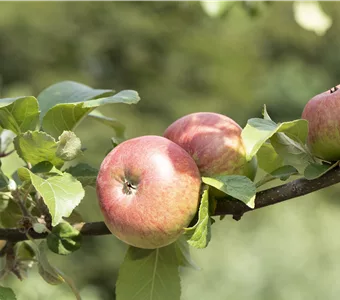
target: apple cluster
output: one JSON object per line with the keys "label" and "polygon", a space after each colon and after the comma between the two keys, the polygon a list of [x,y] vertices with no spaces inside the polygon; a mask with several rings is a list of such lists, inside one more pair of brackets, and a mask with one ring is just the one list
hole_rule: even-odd
{"label": "apple cluster", "polygon": [[246,162],[246,152],[241,136],[242,129],[237,123],[227,116],[215,113],[205,113],[201,112],[187,115],[177,120],[165,130],[164,137],[158,136],[143,136],[125,141],[113,149],[102,162],[97,179],[97,193],[101,210],[106,224],[112,233],[121,240],[130,245],[141,248],[153,249],[165,246],[175,241],[183,232],[193,219],[199,207],[201,184],[201,176],[232,175],[244,175],[254,180],[257,168],[256,160]]}
{"label": "apple cluster", "polygon": [[[254,180],[257,169],[256,156],[250,162],[246,160],[246,150],[241,135],[242,129],[235,121],[228,117],[217,113],[200,112],[187,115],[177,120],[166,129],[163,136],[143,136],[125,141],[112,150],[102,162],[97,179],[97,194],[106,225],[115,236],[126,243],[136,247],[150,249],[162,247],[174,242],[183,232],[184,228],[188,227],[198,210],[201,190],[201,176],[212,177],[220,175],[242,175]],[[340,160],[340,119],[338,114],[340,105],[339,85],[330,90],[313,97],[306,105],[301,117],[309,121],[308,146],[313,155],[327,161],[333,161]]]}

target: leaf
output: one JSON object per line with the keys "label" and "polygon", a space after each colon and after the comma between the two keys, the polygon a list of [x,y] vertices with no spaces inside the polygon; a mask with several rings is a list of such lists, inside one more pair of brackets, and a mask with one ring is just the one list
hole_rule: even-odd
{"label": "leaf", "polygon": [[27,278],[29,269],[31,269],[36,261],[36,257],[35,253],[31,247],[30,248],[29,242],[23,241],[24,242],[19,242],[15,244],[15,257],[17,262],[20,269],[20,274]]}
{"label": "leaf", "polygon": [[264,105],[262,111],[263,119],[268,120],[272,120],[267,111],[266,105]]}
{"label": "leaf", "polygon": [[17,204],[12,200],[8,200],[6,208],[0,214],[0,222],[3,228],[13,228],[18,226],[18,222],[23,218],[22,212]]}
{"label": "leaf", "polygon": [[82,120],[91,112],[96,108],[108,104],[122,103],[129,104],[133,104],[137,103],[140,99],[137,92],[130,90],[126,90],[118,93],[112,96],[88,101],[79,102],[63,104],[58,104],[50,109],[46,114],[43,119],[42,126],[45,131],[55,137],[57,137],[62,134],[63,131],[73,131],[74,129],[79,123]]}
{"label": "leaf", "polygon": [[1,154],[5,154],[7,149],[9,146],[13,141],[16,135],[15,134],[15,133],[10,130],[4,129],[1,131],[0,138],[0,152]]}
{"label": "leaf", "polygon": [[116,119],[107,117],[105,116],[100,112],[96,110],[87,115],[91,118],[103,124],[112,128],[115,132],[115,140],[118,144],[125,140],[126,139],[125,134],[125,125]]}
{"label": "leaf", "polygon": [[0,169],[0,191],[7,190],[8,190],[9,179],[3,172],[1,168]]}
{"label": "leaf", "polygon": [[92,167],[85,163],[81,163],[77,165],[72,167],[71,167],[66,170],[66,172],[70,174],[82,183],[83,187],[88,186],[96,187],[96,179],[98,174],[98,170]]}
{"label": "leaf", "polygon": [[94,89],[90,87],[83,84],[72,81],[64,81],[52,85],[48,87],[41,92],[37,98],[38,100],[41,112],[40,116],[43,118],[48,110],[54,106],[58,104],[65,103],[72,103],[90,100],[99,97],[110,96],[114,94],[113,90]]}
{"label": "leaf", "polygon": [[124,261],[121,266],[119,272],[116,287],[116,297],[120,300],[180,300],[181,291],[180,284],[180,279],[178,269],[178,263],[175,246],[174,244],[167,245],[169,246],[151,250],[147,249],[141,249],[130,246],[125,257]]}
{"label": "leaf", "polygon": [[64,162],[63,160],[56,156],[57,147],[58,145],[54,138],[46,133],[37,131],[28,131],[24,133],[17,136],[14,140],[14,144],[15,148],[19,155],[23,160],[32,164],[33,166],[41,162],[45,161],[49,161],[54,165],[58,167],[62,166]]}
{"label": "leaf", "polygon": [[209,214],[209,203],[208,188],[203,192],[202,196],[198,214],[198,219],[197,223],[193,226],[185,229],[185,234],[188,240],[188,244],[194,247],[199,249],[206,248],[211,238],[211,222]]}
{"label": "leaf", "polygon": [[243,130],[241,135],[246,149],[246,156],[248,161],[250,161],[252,157],[256,155],[257,151],[261,148],[262,144],[266,142],[276,131],[278,127],[277,124],[270,120],[261,119],[257,118],[253,118],[248,120],[247,124]]}
{"label": "leaf", "polygon": [[71,214],[71,215],[67,217],[63,217],[63,219],[67,222],[71,224],[74,224],[84,222],[84,220],[80,213],[76,210],[74,209]]}
{"label": "leaf", "polygon": [[272,145],[268,143],[264,143],[258,151],[256,157],[257,155],[258,164],[261,169],[268,173],[270,173],[280,167],[283,166],[283,159],[277,154]]}
{"label": "leaf", "polygon": [[0,286],[0,300],[15,300],[18,298],[16,298],[15,294],[11,288]]}
{"label": "leaf", "polygon": [[54,227],[51,232],[47,237],[47,244],[50,250],[57,254],[63,255],[67,255],[79,249],[81,245],[82,237],[79,231],[72,226],[68,223],[63,222]]}
{"label": "leaf", "polygon": [[46,246],[46,242],[44,239],[38,246],[32,238],[28,235],[29,241],[30,239],[29,245],[35,253],[38,263],[38,269],[39,273],[44,280],[48,283],[52,285],[57,285],[65,282],[69,285],[77,300],[81,300],[80,295],[75,286],[72,280],[61,271],[49,263],[46,253],[47,248]]}
{"label": "leaf", "polygon": [[5,194],[0,194],[0,224],[1,222],[1,213],[7,209],[10,197],[9,195]]}
{"label": "leaf", "polygon": [[59,274],[58,270],[55,268],[50,264],[46,255],[46,242],[44,239],[41,243],[40,241],[39,247],[31,237],[30,239],[31,243],[29,243],[30,248],[31,247],[35,254],[37,258],[38,266],[38,271],[42,278],[48,283],[52,285],[55,285],[63,283],[64,281],[63,277]]}
{"label": "leaf", "polygon": [[304,171],[304,177],[309,180],[312,180],[320,177],[325,174],[332,169],[339,165],[339,161],[336,162],[332,164],[332,165],[324,163],[325,164],[320,164],[312,163],[308,165]]}
{"label": "leaf", "polygon": [[[271,120],[267,119],[254,118],[249,120],[246,126],[242,131],[242,138],[244,142],[246,149],[247,160],[250,161],[256,154],[263,144],[269,139],[277,132],[286,132],[292,140],[302,143],[306,140],[308,132],[308,121],[301,119],[283,123],[277,124]],[[269,117],[267,112],[265,110],[265,115]]]}
{"label": "leaf", "polygon": [[51,162],[47,161],[42,161],[32,167],[31,170],[31,172],[37,174],[48,173],[53,170],[53,164]]}
{"label": "leaf", "polygon": [[47,229],[45,225],[46,224],[38,223],[34,223],[33,226],[32,225],[34,231],[38,233],[42,233],[47,231]]}
{"label": "leaf", "polygon": [[20,242],[15,245],[15,253],[16,257],[18,260],[22,260],[29,261],[34,259],[36,254],[35,253],[29,243],[30,242],[22,241],[24,242]]}
{"label": "leaf", "polygon": [[191,258],[190,251],[188,243],[184,237],[182,236],[174,243],[177,257],[179,266],[192,268],[196,270],[200,270],[201,269]]}
{"label": "leaf", "polygon": [[11,130],[13,133],[18,134],[30,130],[34,130],[37,128],[39,120],[39,109],[38,102],[36,98],[31,96],[26,97],[12,98],[0,99],[0,128]]}
{"label": "leaf", "polygon": [[65,131],[59,136],[58,147],[57,145],[56,156],[58,157],[65,161],[69,161],[74,159],[80,155],[82,154],[81,147],[81,143],[80,139],[76,136],[74,132],[70,131]]}
{"label": "leaf", "polygon": [[47,206],[52,217],[52,225],[55,226],[61,222],[63,217],[69,217],[73,210],[80,202],[84,196],[84,191],[82,187],[80,182],[76,180],[73,176],[67,173],[63,173],[63,175],[58,175],[50,177],[46,180],[34,174],[26,168],[20,168],[20,172],[24,173],[25,171],[30,177],[31,183],[43,198],[44,202]]}
{"label": "leaf", "polygon": [[299,171],[292,166],[286,165],[281,167],[280,167],[272,172],[268,174],[267,174],[260,180],[256,183],[256,186],[257,188],[273,180],[278,179],[285,181],[292,175],[297,175]]}
{"label": "leaf", "polygon": [[223,192],[228,195],[243,202],[251,208],[254,208],[255,206],[256,189],[255,185],[249,178],[245,176],[235,175],[221,175],[213,177],[202,177],[202,181],[208,185],[212,186]]}
{"label": "leaf", "polygon": [[305,146],[297,142],[285,134],[281,133],[276,133],[270,140],[273,147],[283,160],[286,165],[290,165],[294,167],[298,170],[301,175],[304,171],[308,164],[313,161],[313,158]]}

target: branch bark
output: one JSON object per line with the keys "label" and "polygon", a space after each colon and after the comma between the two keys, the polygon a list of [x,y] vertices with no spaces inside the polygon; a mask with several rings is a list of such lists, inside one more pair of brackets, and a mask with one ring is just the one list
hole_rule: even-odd
{"label": "branch bark", "polygon": [[[239,220],[244,213],[267,206],[277,204],[284,201],[308,194],[316,191],[336,184],[340,182],[340,168],[335,168],[319,178],[313,180],[299,179],[280,186],[274,187],[257,193],[255,203],[255,208],[251,209],[242,202],[228,199],[219,199],[214,216],[223,215],[233,215],[234,219]],[[94,222],[90,223],[78,223],[73,226],[80,231],[83,236],[91,236],[106,235],[111,233],[103,222]],[[15,242],[27,240],[26,234],[16,229],[0,228],[0,240],[6,240]],[[46,237],[47,233],[39,234],[30,229],[29,233],[32,238],[37,239],[41,239]]]}

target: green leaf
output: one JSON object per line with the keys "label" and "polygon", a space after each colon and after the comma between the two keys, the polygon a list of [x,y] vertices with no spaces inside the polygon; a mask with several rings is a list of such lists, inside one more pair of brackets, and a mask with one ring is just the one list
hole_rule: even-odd
{"label": "green leaf", "polygon": [[8,190],[9,179],[3,172],[1,168],[0,169],[0,191],[7,190]]}
{"label": "green leaf", "polygon": [[339,165],[339,160],[331,165],[326,163],[322,164],[318,164],[314,163],[309,164],[304,171],[304,177],[309,180],[312,180],[320,177],[325,174],[332,169]]}
{"label": "green leaf", "polygon": [[284,165],[283,160],[278,154],[277,154],[272,145],[268,143],[264,143],[258,151],[257,154],[258,164],[261,169],[268,173],[270,173],[275,170]]}
{"label": "green leaf", "polygon": [[305,168],[312,162],[313,162],[313,158],[307,149],[306,146],[298,142],[287,135],[283,133],[276,133],[270,140],[273,147],[283,160],[286,165],[290,165],[294,167],[298,170],[300,174],[303,174]]}
{"label": "green leaf", "polygon": [[72,224],[84,222],[84,220],[80,213],[76,210],[74,209],[71,214],[71,215],[67,217],[63,217],[64,220],[69,223]]}
{"label": "green leaf", "polygon": [[18,226],[18,222],[22,219],[23,216],[21,211],[18,205],[12,200],[8,200],[6,208],[0,214],[0,222],[3,228],[13,228]]}
{"label": "green leaf", "polygon": [[38,233],[42,233],[47,231],[46,225],[41,223],[33,223],[33,227],[32,225],[34,231]]}
{"label": "green leaf", "polygon": [[141,249],[130,246],[123,262],[120,268],[116,288],[116,296],[118,300],[180,300],[181,291],[180,284],[180,280],[178,268],[179,267],[176,252],[175,245],[172,244],[165,247],[151,250],[147,249]]}
{"label": "green leaf", "polygon": [[75,296],[76,300],[82,300],[72,280],[61,271],[49,263],[46,253],[47,248],[45,239],[38,246],[32,238],[28,236],[30,240],[29,244],[35,253],[38,263],[38,269],[39,273],[44,280],[48,283],[52,285],[57,285],[65,282],[68,284]]}
{"label": "green leaf", "polygon": [[11,288],[0,286],[0,300],[15,300],[18,298],[16,298],[15,294]]}
{"label": "green leaf", "polygon": [[1,154],[5,154],[7,149],[9,146],[13,141],[16,135],[15,134],[15,133],[10,130],[4,129],[1,131],[0,138],[0,152]]}
{"label": "green leaf", "polygon": [[97,98],[99,97],[110,96],[114,94],[113,90],[94,89],[90,87],[83,84],[71,81],[64,81],[52,85],[48,87],[39,94],[38,99],[41,112],[41,118],[43,118],[48,110],[54,106],[58,104],[65,103],[72,103],[85,101]]}
{"label": "green leaf", "polygon": [[82,120],[91,112],[98,107],[108,104],[122,103],[129,104],[133,104],[137,103],[140,99],[137,92],[130,90],[126,90],[118,93],[112,96],[88,101],[71,103],[63,104],[58,104],[50,109],[46,114],[43,119],[42,126],[44,130],[53,136],[57,137],[62,134],[63,131],[73,131],[74,129],[79,123]]}
{"label": "green leaf", "polygon": [[202,177],[202,181],[208,185],[214,187],[228,195],[243,202],[251,208],[254,208],[255,206],[256,189],[255,185],[249,178],[245,176],[235,175],[219,175],[221,176],[209,177]]}
{"label": "green leaf", "polygon": [[57,269],[50,264],[46,255],[46,242],[44,239],[41,243],[40,241],[39,247],[32,238],[30,241],[29,245],[32,249],[34,252],[38,262],[38,271],[42,278],[48,283],[52,285],[55,285],[63,283],[64,281],[63,277],[60,274]]}
{"label": "green leaf", "polygon": [[263,185],[264,184],[276,179],[279,179],[283,181],[286,181],[290,176],[299,174],[298,173],[298,170],[293,167],[293,166],[286,165],[281,167],[280,167],[272,172],[268,174],[267,174],[260,180],[256,183],[256,186],[257,188]]}
{"label": "green leaf", "polygon": [[96,110],[87,115],[91,118],[103,124],[112,128],[115,132],[115,142],[120,143],[126,139],[125,134],[125,125],[121,123],[121,122],[114,118],[110,118],[105,116],[100,112]]}
{"label": "green leaf", "polygon": [[0,194],[0,224],[1,222],[1,213],[7,209],[8,205],[10,200],[9,199],[10,196],[4,193],[5,194]]}
{"label": "green leaf", "polygon": [[52,228],[51,233],[47,237],[47,244],[50,250],[57,254],[63,255],[67,255],[79,249],[81,245],[82,237],[79,231],[72,226],[68,223],[63,222]]}
{"label": "green leaf", "polygon": [[22,260],[29,261],[34,259],[36,255],[29,243],[30,242],[22,241],[24,242],[20,242],[15,245],[15,251],[16,257],[18,260]]}
{"label": "green leaf", "polygon": [[34,130],[37,128],[39,120],[39,109],[38,102],[36,98],[31,96],[26,97],[12,98],[0,99],[0,128],[11,130],[13,133],[18,134],[30,130]]}
{"label": "green leaf", "polygon": [[188,267],[196,270],[200,270],[200,268],[192,259],[190,253],[189,245],[184,236],[182,236],[174,243],[177,257],[179,266],[184,267]]}
{"label": "green leaf", "polygon": [[268,120],[272,120],[267,111],[266,105],[264,104],[262,111],[263,119]]}
{"label": "green leaf", "polygon": [[26,172],[30,177],[31,182],[35,189],[39,192],[48,208],[50,213],[52,217],[52,225],[55,226],[61,222],[63,217],[68,217],[76,206],[80,203],[84,196],[84,191],[80,182],[76,180],[73,176],[67,173],[63,173],[63,175],[58,175],[50,177],[46,180],[36,175],[29,170],[25,168],[21,168],[17,171],[22,173]]}
{"label": "green leaf", "polygon": [[185,235],[188,240],[188,244],[194,247],[199,249],[206,248],[211,238],[211,222],[209,212],[209,201],[208,188],[203,192],[202,196],[198,214],[198,219],[197,223],[193,226],[185,229]]}
{"label": "green leaf", "polygon": [[53,170],[53,164],[51,162],[47,161],[42,161],[32,167],[31,170],[32,173],[39,174],[48,173]]}
{"label": "green leaf", "polygon": [[299,143],[304,144],[306,140],[308,132],[308,121],[300,119],[289,122],[285,122],[277,124],[268,118],[270,118],[265,109],[264,114],[266,117],[266,119],[255,118],[248,120],[246,127],[242,131],[242,136],[246,149],[247,156],[247,160],[250,161],[256,154],[263,144],[269,139],[277,132],[286,132],[289,138]]}
{"label": "green leaf", "polygon": [[266,141],[277,131],[278,125],[270,120],[255,118],[253,118],[248,120],[247,124],[243,130],[241,135],[246,149],[246,157],[249,162],[252,158]]}
{"label": "green leaf", "polygon": [[88,186],[96,187],[96,179],[98,174],[98,170],[92,167],[85,163],[81,163],[77,165],[72,167],[71,167],[66,170],[67,173],[69,173],[78,180],[82,183],[83,187]]}
{"label": "green leaf", "polygon": [[65,131],[59,136],[58,147],[57,145],[56,156],[58,157],[65,161],[69,161],[74,159],[78,157],[78,156],[82,154],[81,147],[81,142],[79,138],[71,131]]}
{"label": "green leaf", "polygon": [[14,144],[15,148],[19,155],[23,160],[32,164],[33,166],[41,162],[45,161],[49,161],[54,165],[58,167],[62,166],[64,162],[63,160],[56,156],[56,153],[58,145],[54,138],[46,133],[37,131],[28,131],[24,133],[17,136],[14,140]]}

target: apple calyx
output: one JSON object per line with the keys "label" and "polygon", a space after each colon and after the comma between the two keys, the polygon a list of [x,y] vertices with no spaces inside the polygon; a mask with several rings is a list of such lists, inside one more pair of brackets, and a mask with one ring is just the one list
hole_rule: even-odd
{"label": "apple calyx", "polygon": [[126,179],[125,178],[123,185],[123,193],[127,195],[131,195],[133,192],[134,194],[137,189],[137,185],[132,184],[131,182]]}

